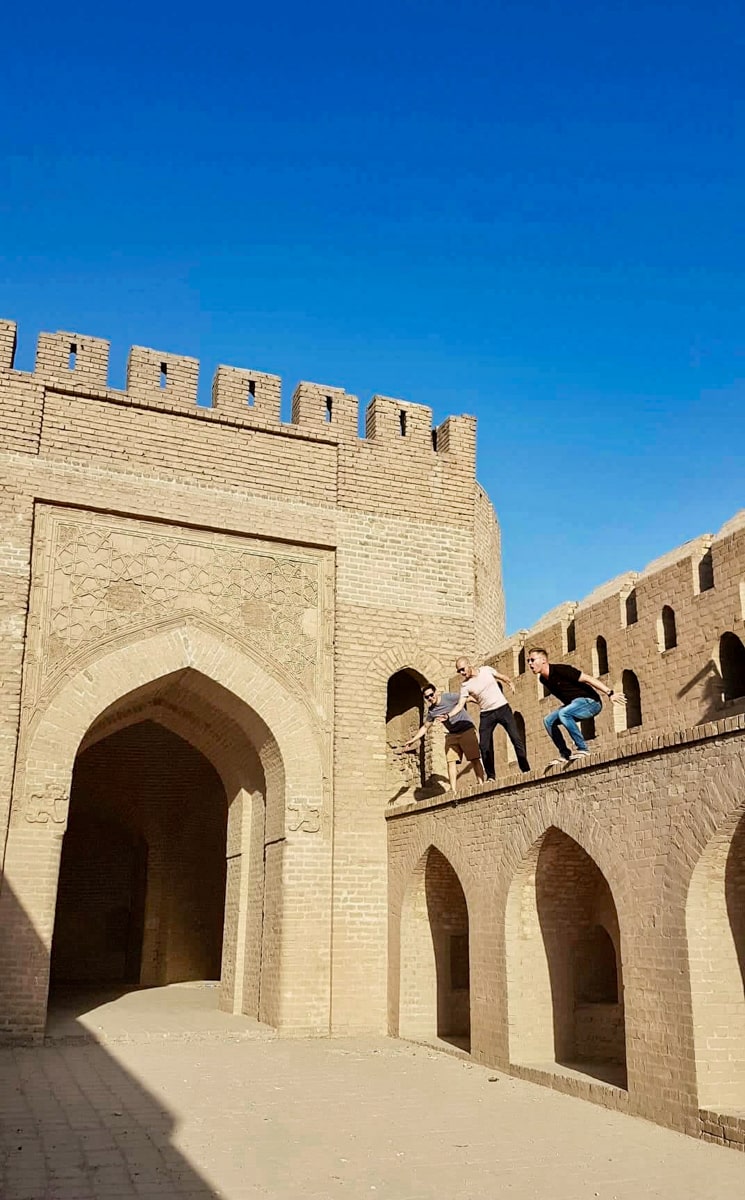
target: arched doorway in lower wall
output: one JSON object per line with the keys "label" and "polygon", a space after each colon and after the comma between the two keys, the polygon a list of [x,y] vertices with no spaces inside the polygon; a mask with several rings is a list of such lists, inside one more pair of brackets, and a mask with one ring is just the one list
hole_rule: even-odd
{"label": "arched doorway in lower wall", "polygon": [[700,1108],[726,1114],[745,1113],[745,816],[734,826],[720,832],[706,847],[693,872],[687,898],[686,915],[698,1098]]}
{"label": "arched doorway in lower wall", "polygon": [[401,915],[399,1031],[401,1037],[424,1041],[444,1040],[466,1050],[470,1048],[469,920],[465,896],[457,874],[445,856],[434,847],[430,847],[416,866],[405,897]]}
{"label": "arched doorway in lower wall", "polygon": [[553,826],[534,844],[512,880],[506,912],[506,938],[510,1062],[552,1072],[566,1068],[626,1088],[625,1031],[619,925],[615,904],[607,881],[593,859],[569,836]]}
{"label": "arched doorway in lower wall", "polygon": [[67,824],[62,842],[50,961],[48,1036],[65,1036],[72,1014],[98,1011],[102,1005],[130,991],[193,982],[188,995],[181,989],[138,1004],[117,1006],[126,1016],[152,1003],[167,1020],[169,1012],[198,1010],[198,1021],[218,1022],[217,1009],[266,1019],[272,984],[262,976],[265,923],[264,855],[266,782],[245,712],[226,691],[195,670],[185,669],[128,692],[99,714],[83,738],[74,761]]}
{"label": "arched doorway in lower wall", "polygon": [[68,827],[63,842],[51,962],[51,984],[159,985],[190,980],[219,980],[221,972],[226,871],[227,798],[218,774],[204,756],[180,736],[147,719],[128,726],[97,742],[78,756],[73,776]]}

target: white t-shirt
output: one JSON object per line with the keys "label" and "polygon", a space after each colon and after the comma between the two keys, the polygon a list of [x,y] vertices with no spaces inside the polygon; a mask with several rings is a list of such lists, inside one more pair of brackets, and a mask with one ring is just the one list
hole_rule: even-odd
{"label": "white t-shirt", "polygon": [[507,701],[491,667],[482,666],[473,677],[465,681],[461,688],[461,697],[465,696],[477,700],[481,712],[492,711],[505,705]]}

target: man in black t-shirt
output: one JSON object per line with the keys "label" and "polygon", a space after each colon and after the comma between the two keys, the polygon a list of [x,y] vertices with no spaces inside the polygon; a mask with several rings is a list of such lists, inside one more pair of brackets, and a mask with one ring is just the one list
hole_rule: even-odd
{"label": "man in black t-shirt", "polygon": [[[547,653],[544,648],[536,647],[529,650],[527,661],[531,671],[541,679],[546,690],[561,700],[561,706],[549,714],[544,719],[545,728],[559,751],[560,759],[553,761],[550,766],[561,765],[565,762],[580,759],[590,755],[577,721],[596,717],[603,706],[598,694],[606,695],[615,703],[625,704],[626,698],[622,693],[618,694],[602,682],[569,665],[549,663]],[[577,748],[570,753],[560,728],[563,724]]]}

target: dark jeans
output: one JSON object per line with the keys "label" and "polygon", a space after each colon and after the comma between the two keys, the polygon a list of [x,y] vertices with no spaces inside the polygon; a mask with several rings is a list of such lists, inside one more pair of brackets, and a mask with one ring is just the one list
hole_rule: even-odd
{"label": "dark jeans", "polygon": [[493,736],[496,726],[500,725],[504,727],[511,741],[516,753],[518,763],[522,771],[530,771],[530,766],[526,756],[526,750],[517,726],[512,709],[509,704],[505,704],[496,709],[482,712],[480,717],[479,732],[479,741],[482,760],[487,778],[496,780],[493,744]]}

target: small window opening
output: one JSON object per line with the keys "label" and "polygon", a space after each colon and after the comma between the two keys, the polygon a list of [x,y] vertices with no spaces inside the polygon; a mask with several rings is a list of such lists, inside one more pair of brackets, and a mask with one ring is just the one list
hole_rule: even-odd
{"label": "small window opening", "polygon": [[622,676],[622,690],[626,698],[626,729],[636,728],[642,724],[642,711],[639,681],[635,673],[629,670],[624,670]]}
{"label": "small window opening", "polygon": [[596,641],[596,675],[601,676],[607,674],[609,670],[608,652],[606,639],[601,634]]}
{"label": "small window opening", "polygon": [[575,621],[570,621],[567,626],[566,632],[567,652],[572,652],[576,650],[576,630]]}
{"label": "small window opening", "polygon": [[580,719],[580,730],[585,741],[590,741],[596,738],[595,717]]}
{"label": "small window opening", "polygon": [[401,436],[405,437],[407,433],[407,415],[405,410],[400,410],[399,414],[400,430]]}
{"label": "small window opening", "polygon": [[518,674],[524,674],[526,670],[526,655],[525,648],[523,645],[518,652],[517,665]]}
{"label": "small window opening", "polygon": [[668,650],[674,648],[677,644],[677,638],[675,614],[672,608],[667,605],[663,607],[661,618],[662,630],[662,650]]}
{"label": "small window opening", "polygon": [[331,423],[333,410],[333,400],[331,396],[325,396],[325,406],[324,419],[326,423]]}
{"label": "small window opening", "polygon": [[637,596],[636,589],[633,589],[627,596],[625,602],[625,613],[627,626],[637,623],[638,619]]}
{"label": "small window opening", "polygon": [[712,552],[709,548],[700,560],[698,569],[699,591],[702,592],[713,589],[714,585],[714,576]]}
{"label": "small window opening", "polygon": [[69,348],[68,369],[72,371],[75,370],[78,350],[78,345],[74,342],[70,344]]}
{"label": "small window opening", "polygon": [[160,367],[160,383],[159,385],[161,389],[165,389],[167,385],[167,362],[161,362]]}
{"label": "small window opening", "polygon": [[469,948],[468,933],[463,934],[450,934],[450,981],[452,990],[465,990],[469,988],[470,981],[469,960]]}
{"label": "small window opening", "polygon": [[574,957],[575,998],[576,1004],[615,1004],[619,1003],[617,961],[613,941],[605,928],[599,925],[595,925],[584,933],[575,948]]}
{"label": "small window opening", "polygon": [[437,429],[433,429],[431,434],[432,440],[432,446],[434,451],[436,452],[438,447]]}
{"label": "small window opening", "polygon": [[723,634],[719,644],[720,666],[722,681],[722,697],[724,701],[739,699],[745,695],[745,646],[738,636],[729,630]]}
{"label": "small window opening", "polygon": [[247,405],[252,408],[255,404],[256,384],[254,380],[250,380],[248,384]]}

